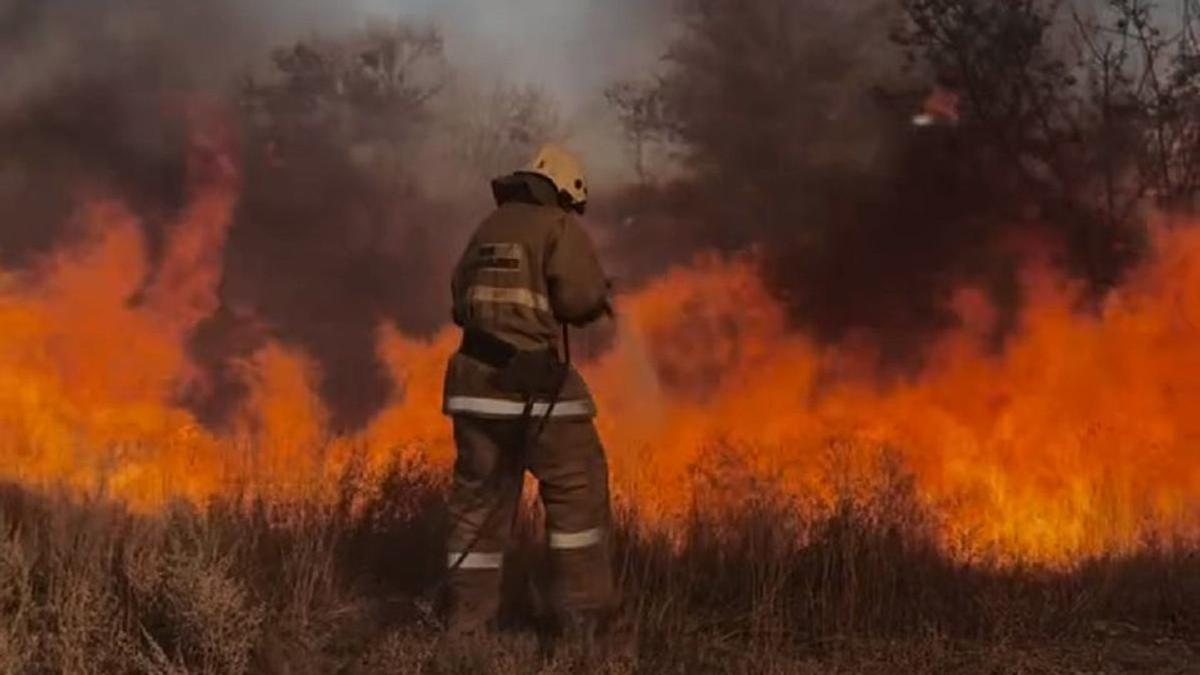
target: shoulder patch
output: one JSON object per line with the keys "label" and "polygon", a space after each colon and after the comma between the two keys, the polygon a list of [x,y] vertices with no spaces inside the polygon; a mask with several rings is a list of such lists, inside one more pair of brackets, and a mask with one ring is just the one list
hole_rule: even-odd
{"label": "shoulder patch", "polygon": [[525,255],[524,248],[518,243],[485,243],[478,246],[475,253],[474,267],[478,270],[505,272],[520,272],[524,267]]}

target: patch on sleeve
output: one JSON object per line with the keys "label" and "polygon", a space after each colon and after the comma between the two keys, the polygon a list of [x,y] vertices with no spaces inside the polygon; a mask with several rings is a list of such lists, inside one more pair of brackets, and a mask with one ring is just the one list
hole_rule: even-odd
{"label": "patch on sleeve", "polygon": [[524,267],[525,256],[523,247],[519,244],[513,243],[487,243],[478,246],[475,259],[475,269],[483,271],[510,272],[520,272]]}

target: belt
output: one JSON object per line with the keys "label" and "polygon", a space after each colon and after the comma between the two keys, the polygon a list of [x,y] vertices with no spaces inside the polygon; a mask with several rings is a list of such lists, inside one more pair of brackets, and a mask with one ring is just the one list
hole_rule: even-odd
{"label": "belt", "polygon": [[516,357],[520,350],[510,343],[487,332],[467,329],[463,333],[463,337],[459,352],[465,355],[497,369],[503,369]]}
{"label": "belt", "polygon": [[496,372],[492,376],[490,382],[497,390],[519,395],[526,401],[537,399],[556,401],[570,372],[569,364],[560,361],[556,352],[548,348],[532,350],[522,350],[495,336],[478,330],[466,330],[459,352],[494,368]]}
{"label": "belt", "polygon": [[517,356],[523,354],[528,355],[533,354],[544,355],[555,361],[558,359],[557,354],[552,348],[545,348],[534,350],[523,350],[505,340],[487,332],[470,329],[464,330],[459,352],[494,368],[501,369],[508,367]]}

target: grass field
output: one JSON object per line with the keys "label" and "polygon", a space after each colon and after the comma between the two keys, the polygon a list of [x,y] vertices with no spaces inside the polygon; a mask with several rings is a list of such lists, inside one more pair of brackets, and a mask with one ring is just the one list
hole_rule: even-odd
{"label": "grass field", "polygon": [[[599,673],[1200,673],[1200,551],[1153,541],[1137,554],[1083,562],[1069,571],[963,565],[941,555],[919,510],[901,487],[814,520],[759,491],[734,507],[694,511],[688,520],[668,532],[648,530],[629,508],[618,509],[617,561],[623,604],[607,636]],[[444,558],[443,476],[427,469],[398,467],[381,483],[344,479],[337,504],[273,504],[233,498],[201,509],[177,503],[152,516],[136,515],[100,498],[85,499],[9,485],[0,500],[0,674],[53,673],[419,673],[439,645],[436,618],[426,610]],[[571,646],[544,660],[537,649],[539,554],[537,509],[529,509],[508,566],[506,604],[501,630],[475,653],[462,653],[461,672],[552,673],[579,672]]]}

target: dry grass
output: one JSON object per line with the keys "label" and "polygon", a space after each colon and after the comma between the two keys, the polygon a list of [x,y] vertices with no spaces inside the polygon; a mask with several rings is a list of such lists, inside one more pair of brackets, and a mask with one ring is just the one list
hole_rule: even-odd
{"label": "dry grass", "polygon": [[[536,522],[525,522],[522,545],[513,553],[502,630],[478,644],[441,645],[426,591],[438,582],[444,524],[441,479],[409,466],[398,469],[377,489],[347,478],[338,505],[269,505],[242,499],[216,503],[203,510],[175,504],[156,517],[137,517],[110,503],[8,488],[0,492],[0,675],[46,673],[232,674],[237,673],[419,673],[435,650],[458,650],[458,672],[536,673],[579,672],[578,655],[569,644],[550,660],[540,657],[534,627],[538,625]],[[636,513],[620,513],[617,564],[624,600],[594,672],[621,673],[1200,673],[1200,551],[1154,546],[1135,556],[1091,561],[1069,574],[1030,569],[1000,571],[957,565],[940,554],[903,481],[895,481],[870,499],[850,501],[816,523],[763,488],[731,509],[698,511],[674,539],[636,527]]]}

